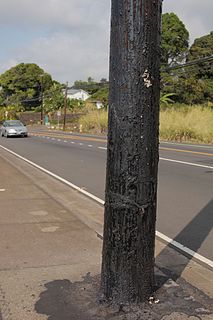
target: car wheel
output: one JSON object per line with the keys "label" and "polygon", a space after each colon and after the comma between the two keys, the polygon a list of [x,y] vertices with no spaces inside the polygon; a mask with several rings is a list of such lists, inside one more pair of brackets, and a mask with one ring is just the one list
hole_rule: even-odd
{"label": "car wheel", "polygon": [[1,133],[1,137],[4,137],[3,130]]}

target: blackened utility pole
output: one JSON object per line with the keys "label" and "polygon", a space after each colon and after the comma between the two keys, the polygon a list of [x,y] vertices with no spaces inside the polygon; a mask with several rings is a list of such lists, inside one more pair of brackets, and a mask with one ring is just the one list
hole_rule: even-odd
{"label": "blackened utility pole", "polygon": [[66,121],[67,107],[67,98],[68,86],[68,82],[66,82],[65,92],[64,103],[64,110],[63,125],[63,131],[65,131],[66,127]]}
{"label": "blackened utility pole", "polygon": [[154,283],[154,257],[155,235],[157,185],[159,134],[159,110],[160,78],[159,73],[160,61],[161,0],[112,0],[110,72],[109,123],[108,144],[105,212],[103,252],[101,283],[101,290],[103,297],[107,300],[113,300],[121,303],[143,301],[151,294]]}

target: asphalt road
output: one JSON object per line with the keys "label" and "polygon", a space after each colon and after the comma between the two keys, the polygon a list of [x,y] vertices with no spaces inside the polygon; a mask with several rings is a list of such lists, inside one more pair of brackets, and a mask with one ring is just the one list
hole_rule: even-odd
{"label": "asphalt road", "polygon": [[[182,244],[188,248],[213,261],[213,252],[212,248],[213,238],[212,225],[213,227],[213,146],[165,143],[161,142],[160,147],[159,182],[158,195],[158,213],[157,230],[167,236]],[[95,195],[104,200],[106,154],[106,139],[102,137],[86,135],[79,135],[57,132],[40,131],[34,130],[29,138],[0,138],[0,144],[52,172]]]}

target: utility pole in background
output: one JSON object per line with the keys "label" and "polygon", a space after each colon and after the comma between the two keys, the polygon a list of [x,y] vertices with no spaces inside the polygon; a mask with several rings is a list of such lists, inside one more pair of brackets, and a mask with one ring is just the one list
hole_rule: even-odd
{"label": "utility pole in background", "polygon": [[110,300],[120,303],[145,301],[152,292],[154,284],[154,258],[157,198],[157,180],[159,153],[159,109],[160,87],[160,47],[161,13],[162,0],[112,0],[111,33],[110,64],[109,126],[108,131],[107,171],[106,180],[104,231],[101,283],[101,291],[103,299]]}
{"label": "utility pole in background", "polygon": [[66,82],[65,92],[64,103],[64,111],[63,126],[63,131],[65,131],[66,127],[66,120],[67,106],[67,98],[68,86],[68,82]]}
{"label": "utility pole in background", "polygon": [[43,75],[41,75],[41,94],[40,92],[41,98],[41,109],[40,120],[40,124],[43,125],[43,117],[44,119],[43,114],[43,97],[44,99],[43,94]]}

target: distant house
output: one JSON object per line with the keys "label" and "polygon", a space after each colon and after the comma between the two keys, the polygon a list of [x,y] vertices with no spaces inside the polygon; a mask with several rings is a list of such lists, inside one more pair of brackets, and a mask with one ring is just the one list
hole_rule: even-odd
{"label": "distant house", "polygon": [[67,94],[67,98],[71,99],[75,99],[85,101],[90,97],[89,93],[81,89],[68,89]]}
{"label": "distant house", "polygon": [[96,103],[96,108],[98,109],[102,109],[104,106],[104,104],[100,101],[94,101],[95,105]]}

